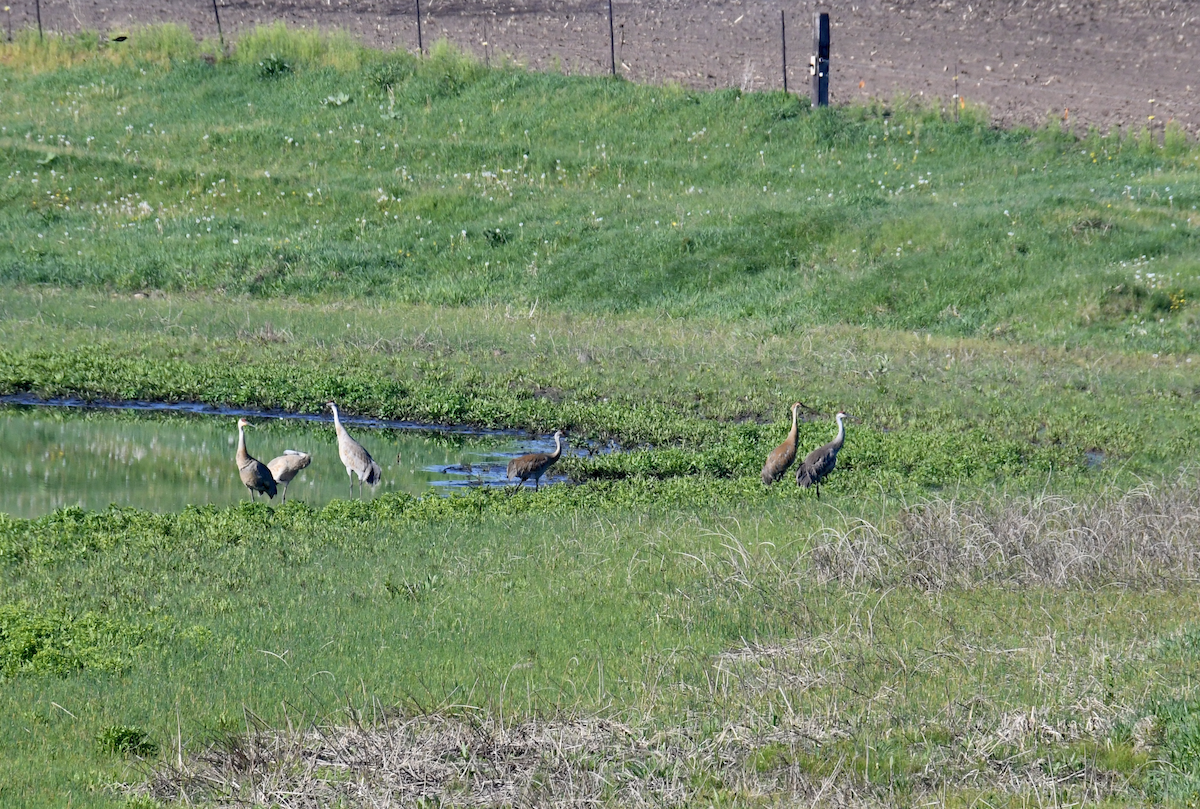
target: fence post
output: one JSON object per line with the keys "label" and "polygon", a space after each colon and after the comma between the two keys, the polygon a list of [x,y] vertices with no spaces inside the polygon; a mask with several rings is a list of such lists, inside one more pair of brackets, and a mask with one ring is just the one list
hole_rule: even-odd
{"label": "fence post", "polygon": [[956,55],[955,64],[955,69],[953,78],[954,86],[954,92],[953,96],[954,106],[954,119],[955,123],[959,123],[959,111],[961,103],[959,89],[959,60]]}
{"label": "fence post", "polygon": [[810,63],[810,72],[812,76],[812,100],[813,106],[828,106],[829,100],[828,90],[829,80],[830,45],[830,18],[828,13],[820,12],[815,15],[814,20],[813,43],[813,53]]}
{"label": "fence post", "polygon": [[39,41],[43,41],[43,32],[41,15],[40,10],[40,0],[35,0],[35,5],[38,28],[39,36]]}
{"label": "fence post", "polygon": [[417,26],[419,54],[424,54],[423,45],[422,26],[421,17],[420,0],[415,0],[416,6]]}
{"label": "fence post", "polygon": [[787,61],[786,40],[786,28],[785,13],[781,8],[781,38],[783,89],[786,94],[788,91]]}
{"label": "fence post", "polygon": [[225,47],[222,28],[217,4],[217,0],[213,0],[213,9],[219,36],[219,41],[223,52]]}
{"label": "fence post", "polygon": [[610,36],[610,52],[611,72],[614,77],[616,75],[615,62],[615,42],[613,22],[613,15],[612,0],[608,0],[608,17]]}

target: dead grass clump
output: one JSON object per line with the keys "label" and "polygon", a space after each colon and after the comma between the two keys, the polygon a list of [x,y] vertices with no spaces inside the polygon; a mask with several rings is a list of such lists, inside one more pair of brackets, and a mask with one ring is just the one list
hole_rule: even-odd
{"label": "dead grass clump", "polygon": [[503,728],[490,721],[474,722],[433,715],[391,722],[378,728],[324,727],[302,731],[265,730],[217,742],[182,766],[165,764],[138,790],[155,799],[207,802],[217,806],[274,805],[294,807],[419,805],[423,802],[476,806],[526,805],[607,800],[633,806],[685,802],[690,789],[687,758],[669,745],[656,745],[618,723],[601,720],[526,723]]}
{"label": "dead grass clump", "polygon": [[824,580],[848,584],[912,584],[929,590],[983,585],[1071,587],[1113,584],[1136,587],[1194,584],[1200,576],[1200,486],[1182,479],[1161,487],[1146,485],[1119,495],[1080,501],[1054,496],[986,501],[928,500],[904,509],[894,524],[878,525],[863,521],[826,529],[816,539],[812,556],[814,568]]}
{"label": "dead grass clump", "polygon": [[272,323],[268,321],[256,331],[238,330],[237,334],[239,339],[266,344],[284,344],[292,342],[294,334],[288,329],[275,329]]}
{"label": "dead grass clump", "polygon": [[772,741],[789,746],[808,743],[800,737],[746,738],[736,728],[714,736],[694,737],[684,730],[638,730],[610,720],[532,721],[506,727],[487,719],[425,715],[368,728],[360,725],[315,727],[304,731],[264,729],[222,739],[190,759],[175,757],[153,768],[146,781],[128,789],[136,795],[160,801],[220,807],[269,806],[295,807],[490,806],[550,806],[596,804],[631,807],[706,805],[738,797],[752,802],[773,799],[844,806],[879,806],[870,789],[834,774],[814,777],[791,766],[761,772],[746,763],[757,747]]}

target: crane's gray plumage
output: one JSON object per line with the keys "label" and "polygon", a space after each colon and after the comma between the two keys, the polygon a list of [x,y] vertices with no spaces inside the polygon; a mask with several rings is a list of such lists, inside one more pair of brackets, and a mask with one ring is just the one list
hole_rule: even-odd
{"label": "crane's gray plumage", "polygon": [[540,477],[560,458],[562,449],[561,437],[562,431],[556,431],[554,438],[557,446],[553,453],[531,453],[514,458],[508,463],[506,471],[508,479],[519,478],[519,482],[515,486],[523,485],[528,478],[532,476],[535,481],[535,492],[539,487]]}
{"label": "crane's gray plumage", "polygon": [[252,426],[245,418],[238,420],[238,441],[235,459],[238,467],[241,480],[250,492],[252,500],[256,500],[256,494],[261,493],[273,498],[277,493],[276,482],[270,469],[252,456],[247,451],[244,431],[247,426]]}
{"label": "crane's gray plumage", "polygon": [[277,483],[283,485],[282,502],[286,502],[286,495],[288,484],[299,472],[311,463],[311,454],[289,449],[284,451],[284,454],[273,459],[266,464],[268,468]]}
{"label": "crane's gray plumage", "polygon": [[809,453],[801,463],[797,471],[796,478],[797,485],[803,488],[815,486],[818,500],[820,497],[820,482],[834,470],[838,453],[843,447],[845,436],[844,420],[847,415],[843,412],[838,412],[835,417],[838,427],[837,435],[833,441]]}
{"label": "crane's gray plumage", "polygon": [[381,481],[382,470],[363,446],[353,439],[341,424],[336,404],[330,400],[326,406],[332,410],[337,440],[339,457],[348,472],[351,497],[353,497],[353,476],[357,474],[359,481],[359,496],[364,482],[373,487]]}
{"label": "crane's gray plumage", "polygon": [[761,478],[764,485],[770,485],[782,478],[795,459],[797,453],[798,431],[798,412],[803,405],[798,402],[792,405],[792,422],[791,429],[786,439],[769,454],[762,470]]}

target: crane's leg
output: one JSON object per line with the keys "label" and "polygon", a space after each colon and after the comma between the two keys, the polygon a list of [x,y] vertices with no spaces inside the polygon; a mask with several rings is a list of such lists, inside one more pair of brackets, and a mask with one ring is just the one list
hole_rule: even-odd
{"label": "crane's leg", "polygon": [[817,499],[820,500],[820,487],[819,483],[815,485],[816,491]]}
{"label": "crane's leg", "polygon": [[287,485],[286,482],[283,486],[281,501],[281,504],[286,502],[286,495]]}
{"label": "crane's leg", "polygon": [[352,472],[348,469],[348,481],[349,495],[349,499],[353,499],[353,476]]}

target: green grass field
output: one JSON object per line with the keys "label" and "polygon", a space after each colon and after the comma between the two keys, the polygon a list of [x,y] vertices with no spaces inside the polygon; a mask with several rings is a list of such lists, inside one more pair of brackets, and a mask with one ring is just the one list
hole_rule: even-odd
{"label": "green grass field", "polygon": [[[887,105],[816,110],[785,94],[706,93],[482,66],[442,45],[426,57],[365,51],[344,37],[270,28],[245,37],[230,56],[169,26],[133,33],[126,49],[88,36],[0,46],[0,393],[249,405],[313,413],[332,397],[348,412],[440,423],[569,431],[572,440],[614,440],[624,451],[563,461],[576,484],[510,496],[485,490],[448,498],[389,495],[314,510],[301,502],[174,513],[63,510],[33,522],[0,516],[0,803],[5,806],[290,805],[450,804],[763,805],[1042,805],[1053,803],[1194,805],[1200,798],[1197,583],[1200,560],[1198,357],[1200,151],[1177,132],[996,131],[970,106],[956,122],[903,98]],[[847,444],[819,502],[789,482],[764,490],[757,473],[803,400],[802,447],[829,441],[837,409],[851,413]]]}

